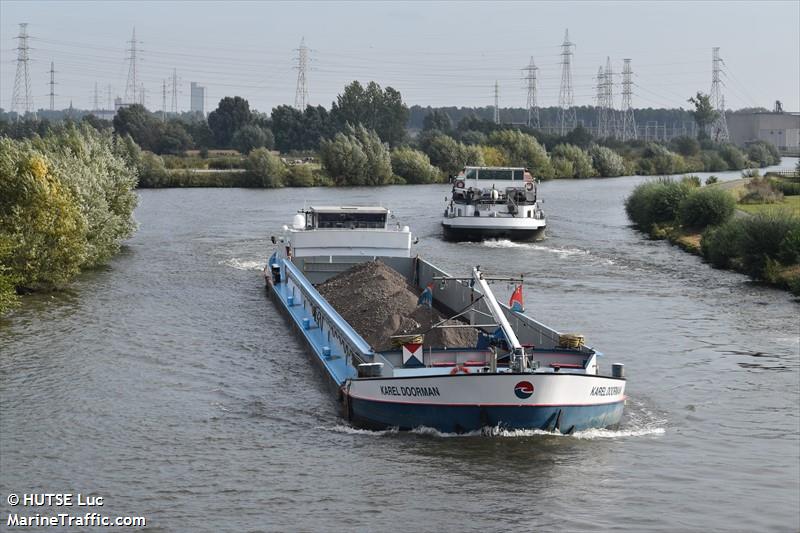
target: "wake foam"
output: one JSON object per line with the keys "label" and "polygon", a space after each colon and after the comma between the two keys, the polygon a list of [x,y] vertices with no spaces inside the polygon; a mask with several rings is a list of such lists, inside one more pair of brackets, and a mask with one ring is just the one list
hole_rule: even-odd
{"label": "wake foam", "polygon": [[499,240],[487,240],[479,243],[480,246],[497,249],[526,249],[546,252],[555,254],[563,258],[575,256],[586,256],[591,255],[590,251],[577,248],[570,248],[550,247],[532,243],[522,243],[500,238]]}
{"label": "wake foam", "polygon": [[263,262],[257,261],[245,260],[237,258],[231,258],[219,263],[240,270],[244,270],[248,271],[255,270],[262,271],[265,265]]}

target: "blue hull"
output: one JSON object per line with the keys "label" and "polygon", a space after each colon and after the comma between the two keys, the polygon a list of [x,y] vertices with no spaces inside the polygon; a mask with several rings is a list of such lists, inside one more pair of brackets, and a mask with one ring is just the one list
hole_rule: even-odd
{"label": "blue hull", "polygon": [[462,433],[476,431],[486,427],[500,427],[504,429],[536,429],[566,433],[592,428],[607,428],[617,426],[620,422],[624,407],[624,401],[600,405],[564,406],[465,406],[417,405],[370,401],[349,397],[348,416],[355,425],[371,429],[383,429],[391,427],[407,430],[422,426],[432,428],[445,433]]}

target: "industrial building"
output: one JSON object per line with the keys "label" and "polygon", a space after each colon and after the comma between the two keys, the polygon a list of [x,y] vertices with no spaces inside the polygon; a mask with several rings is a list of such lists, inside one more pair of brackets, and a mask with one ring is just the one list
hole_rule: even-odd
{"label": "industrial building", "polygon": [[800,113],[780,112],[758,112],[754,113],[729,113],[726,118],[731,141],[738,146],[743,147],[750,143],[760,140],[769,142],[775,145],[782,155],[800,155]]}
{"label": "industrial building", "polygon": [[205,94],[206,88],[197,84],[197,82],[191,82],[190,87],[191,98],[190,101],[190,112],[199,112],[205,115]]}

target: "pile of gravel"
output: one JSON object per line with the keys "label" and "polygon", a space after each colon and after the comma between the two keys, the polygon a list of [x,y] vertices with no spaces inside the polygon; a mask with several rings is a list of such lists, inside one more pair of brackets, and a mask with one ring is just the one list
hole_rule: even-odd
{"label": "pile of gravel", "polygon": [[[436,348],[475,347],[477,340],[477,330],[470,328],[435,329],[428,331],[430,327],[446,318],[437,311],[417,304],[420,291],[409,284],[403,276],[380,261],[371,261],[356,265],[317,286],[317,290],[358,333],[377,351],[392,350],[391,335],[425,333],[424,346]],[[448,321],[447,324],[464,324],[457,321]]]}

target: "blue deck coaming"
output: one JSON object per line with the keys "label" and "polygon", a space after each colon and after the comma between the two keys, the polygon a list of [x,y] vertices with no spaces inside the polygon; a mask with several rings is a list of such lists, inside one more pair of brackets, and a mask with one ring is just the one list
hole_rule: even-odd
{"label": "blue deck coaming", "polygon": [[[268,287],[274,299],[281,309],[289,318],[313,352],[316,360],[326,372],[337,388],[343,384],[348,378],[356,377],[357,373],[354,367],[348,364],[341,345],[334,338],[328,339],[328,335],[316,324],[310,310],[301,304],[289,306],[287,298],[291,293],[287,282],[283,281],[277,284],[270,283]],[[322,350],[327,345],[331,350],[331,357],[325,357]],[[311,328],[307,329],[302,326],[304,317],[309,319]]]}
{"label": "blue deck coaming", "polygon": [[499,427],[503,429],[535,429],[547,431],[559,430],[563,433],[593,428],[604,428],[615,427],[620,423],[624,408],[624,400],[611,403],[594,405],[532,406],[475,406],[405,403],[368,400],[348,396],[349,417],[354,425],[370,429],[383,429],[396,427],[403,431],[421,427],[429,427],[444,433],[461,433],[478,431],[485,427]]}

